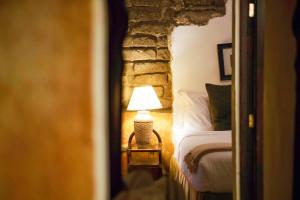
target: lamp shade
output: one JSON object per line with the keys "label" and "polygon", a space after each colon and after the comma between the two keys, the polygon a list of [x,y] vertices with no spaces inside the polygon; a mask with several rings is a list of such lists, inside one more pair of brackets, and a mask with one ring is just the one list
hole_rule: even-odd
{"label": "lamp shade", "polygon": [[135,87],[132,94],[130,101],[127,108],[129,110],[139,110],[137,111],[146,110],[157,109],[162,108],[162,106],[152,86],[142,86],[140,87]]}

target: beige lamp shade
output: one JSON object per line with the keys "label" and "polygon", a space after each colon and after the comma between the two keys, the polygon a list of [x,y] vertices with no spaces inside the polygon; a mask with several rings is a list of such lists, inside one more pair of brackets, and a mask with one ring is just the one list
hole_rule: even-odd
{"label": "beige lamp shade", "polygon": [[146,110],[158,109],[162,108],[162,106],[152,86],[142,86],[140,87],[135,87],[132,94],[130,101],[127,108],[129,110],[135,110],[139,111]]}
{"label": "beige lamp shade", "polygon": [[152,86],[142,86],[140,87],[135,87],[132,95],[127,109],[130,110],[136,110],[138,111],[136,116],[134,120],[134,131],[138,148],[143,148],[149,144],[150,144],[150,141],[153,130],[153,120],[148,110],[163,108]]}

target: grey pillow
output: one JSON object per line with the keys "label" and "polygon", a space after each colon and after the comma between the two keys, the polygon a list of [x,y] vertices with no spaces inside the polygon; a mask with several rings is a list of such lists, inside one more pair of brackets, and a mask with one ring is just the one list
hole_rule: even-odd
{"label": "grey pillow", "polygon": [[231,85],[221,85],[205,84],[206,88],[209,98],[210,110],[212,119],[212,123],[214,128],[214,130],[218,131],[227,130],[231,130]]}

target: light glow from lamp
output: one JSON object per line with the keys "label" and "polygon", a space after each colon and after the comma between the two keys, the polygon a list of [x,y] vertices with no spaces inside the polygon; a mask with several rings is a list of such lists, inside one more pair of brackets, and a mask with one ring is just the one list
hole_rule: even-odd
{"label": "light glow from lamp", "polygon": [[152,86],[142,86],[140,87],[135,87],[129,103],[127,109],[130,110],[140,111],[145,110],[159,109],[163,107],[162,106]]}
{"label": "light glow from lamp", "polygon": [[127,109],[129,110],[133,110],[138,111],[136,116],[134,120],[134,131],[138,148],[142,148],[146,145],[150,144],[150,141],[153,130],[153,120],[148,110],[157,109],[163,108],[152,86],[142,86],[140,87],[135,87],[128,106]]}

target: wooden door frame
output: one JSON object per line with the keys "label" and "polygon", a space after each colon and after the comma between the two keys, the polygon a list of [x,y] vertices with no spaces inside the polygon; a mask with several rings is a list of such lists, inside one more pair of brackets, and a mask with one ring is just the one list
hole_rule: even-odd
{"label": "wooden door frame", "polygon": [[300,1],[298,0],[294,14],[293,25],[293,29],[294,35],[296,39],[297,45],[297,51],[295,64],[296,78],[296,104],[295,125],[295,139],[294,150],[294,173],[293,194],[293,199],[296,200],[300,199],[300,192],[299,188],[300,182],[300,170],[299,172],[300,164]]}
{"label": "wooden door frame", "polygon": [[[241,0],[240,3],[240,56],[240,78],[240,107],[239,114],[240,120],[239,131],[240,145],[239,143],[240,155],[240,199],[245,200],[263,200],[263,10],[264,0]],[[255,7],[254,17],[249,17],[249,3],[253,3]],[[254,128],[249,128],[249,114],[254,114]]]}
{"label": "wooden door frame", "polygon": [[[123,64],[122,55],[122,44],[127,28],[128,23],[126,10],[123,0],[108,0],[109,26],[109,113],[109,123],[110,177],[110,197],[111,199],[123,188],[121,172],[121,96]],[[241,189],[241,199],[245,200],[253,198],[258,200],[262,199],[262,122],[262,108],[260,103],[255,109],[250,112],[256,112],[256,132],[257,136],[254,141],[250,144],[246,134],[240,134],[240,155],[242,168],[240,181]],[[240,110],[240,116],[241,121],[239,128],[241,133],[248,132],[244,127],[248,127],[248,116],[249,110],[248,105],[249,95],[248,91],[249,71],[253,65],[247,51],[249,44],[248,38],[249,30],[248,24],[249,20],[248,15],[248,2],[254,0],[240,0],[240,45],[240,96],[239,96],[241,105]],[[257,34],[253,32],[256,28],[250,33],[255,34],[255,43],[259,45],[252,46],[252,50],[255,48],[251,55],[256,55],[256,63],[258,67],[256,73],[260,75],[257,78],[258,86],[262,86],[262,73],[263,69],[262,64],[262,37],[262,32]],[[255,27],[259,27],[261,32],[263,26],[262,12],[263,6],[263,0],[261,0],[257,3],[257,7]],[[262,97],[263,87],[257,87],[257,97],[256,101],[262,102]],[[249,164],[244,166],[245,162]],[[253,160],[254,155],[256,160]],[[253,196],[248,195],[253,193]]]}

